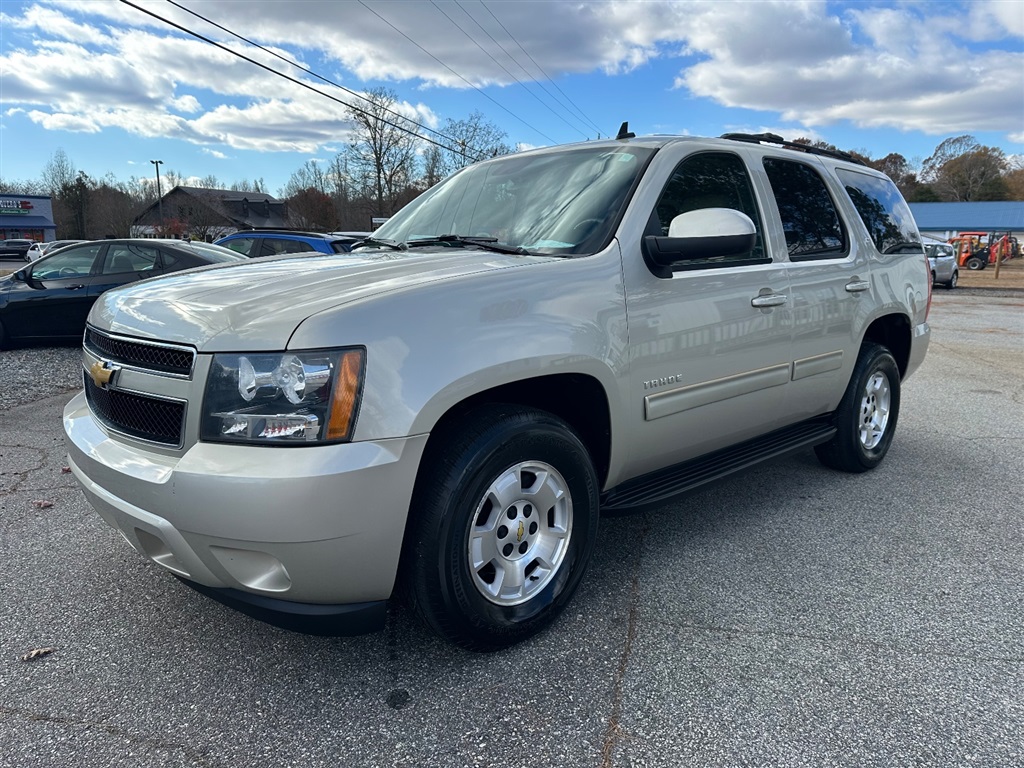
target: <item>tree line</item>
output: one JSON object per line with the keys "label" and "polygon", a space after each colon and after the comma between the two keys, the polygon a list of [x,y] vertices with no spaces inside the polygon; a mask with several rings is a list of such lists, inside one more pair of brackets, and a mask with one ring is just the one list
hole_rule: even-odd
{"label": "tree line", "polygon": [[[982,145],[971,134],[944,139],[918,170],[900,153],[891,153],[879,159],[872,159],[854,150],[845,151],[853,158],[888,175],[897,186],[908,202],[941,202],[1024,201],[1024,160],[1019,155],[1009,159],[1001,149]],[[797,139],[796,143],[836,151],[837,147],[826,142]]]}
{"label": "tree line", "polygon": [[[441,128],[429,136],[418,124],[397,112],[398,96],[387,88],[371,90],[348,115],[355,126],[349,143],[328,162],[307,161],[294,172],[277,196],[286,200],[290,226],[318,231],[365,230],[373,217],[387,217],[445,177],[476,160],[513,152],[505,132],[476,111],[463,120],[446,119]],[[889,175],[909,202],[1024,200],[1024,164],[1020,157],[1008,158],[1001,149],[981,145],[972,135],[944,139],[918,169],[898,152],[874,160],[856,151],[846,151],[856,159]],[[154,179],[133,177],[124,183],[110,174],[95,180],[77,168],[61,148],[55,152],[37,180],[0,180],[0,193],[48,194],[52,197],[58,239],[92,239],[130,236],[134,220],[158,199]],[[212,174],[197,180],[189,179],[189,186],[245,192],[268,193],[263,179],[241,179],[225,185]],[[187,183],[185,177],[172,169],[161,174],[162,192]],[[796,143],[833,150],[838,148],[826,142],[797,139]]]}

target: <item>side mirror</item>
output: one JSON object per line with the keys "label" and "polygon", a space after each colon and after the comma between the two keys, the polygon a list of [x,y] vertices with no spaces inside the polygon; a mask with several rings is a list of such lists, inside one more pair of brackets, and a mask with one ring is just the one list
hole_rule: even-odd
{"label": "side mirror", "polygon": [[17,271],[12,274],[13,279],[20,282],[28,282],[28,271],[26,267],[22,269]]}
{"label": "side mirror", "polygon": [[668,236],[644,236],[643,241],[644,255],[648,263],[659,277],[670,277],[673,271],[700,266],[694,262],[710,259],[749,254],[756,244],[756,228],[752,220],[745,214],[737,210],[725,208],[708,208],[687,212],[674,217],[670,224]]}

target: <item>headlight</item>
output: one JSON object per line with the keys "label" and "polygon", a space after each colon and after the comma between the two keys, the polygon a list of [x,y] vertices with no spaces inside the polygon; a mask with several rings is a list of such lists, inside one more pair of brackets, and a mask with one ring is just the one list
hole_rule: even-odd
{"label": "headlight", "polygon": [[218,354],[214,356],[207,382],[203,408],[201,439],[205,441],[265,444],[302,444],[345,441],[351,439],[361,392],[365,359],[365,349],[344,349],[264,354]]}

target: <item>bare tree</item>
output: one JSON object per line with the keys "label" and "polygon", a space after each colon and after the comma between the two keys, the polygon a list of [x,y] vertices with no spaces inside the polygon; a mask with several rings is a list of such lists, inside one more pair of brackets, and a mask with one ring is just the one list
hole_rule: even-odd
{"label": "bare tree", "polygon": [[281,197],[290,198],[302,191],[310,189],[326,194],[328,185],[327,175],[318,163],[312,160],[307,160],[302,166],[291,174],[289,180],[280,193]]}
{"label": "bare tree", "polygon": [[65,186],[73,185],[76,179],[77,172],[72,161],[63,148],[58,148],[43,168],[41,179],[41,184],[51,196],[56,197]]}
{"label": "bare tree", "polygon": [[93,185],[89,192],[89,208],[91,212],[87,230],[91,238],[112,237],[130,237],[133,222],[145,203],[144,198],[133,192],[131,185],[119,182],[110,173],[98,184]]}
{"label": "bare tree", "polygon": [[468,118],[461,120],[446,119],[441,132],[446,136],[441,141],[446,147],[431,146],[437,156],[437,170],[442,178],[476,161],[510,153],[513,149],[506,143],[507,133],[489,121],[478,111],[474,111]]}
{"label": "bare tree", "polygon": [[229,188],[232,191],[266,193],[266,185],[262,177],[250,181],[249,179],[243,179],[234,181]]}
{"label": "bare tree", "polygon": [[397,95],[388,88],[372,89],[361,101],[359,111],[351,110],[350,117],[356,125],[354,140],[347,150],[348,168],[360,192],[373,202],[373,216],[389,216],[398,208],[403,197],[407,197],[415,175],[416,154],[419,138],[415,125],[409,120],[396,114]]}
{"label": "bare tree", "polygon": [[336,212],[332,201],[329,195],[315,188],[309,188],[299,191],[287,199],[287,207],[290,224],[298,228],[320,231],[332,231],[336,229]]}
{"label": "bare tree", "polygon": [[1004,200],[1007,192],[1002,176],[1008,167],[1005,155],[999,148],[981,145],[973,136],[963,135],[944,140],[937,147],[932,156],[925,160],[922,174],[931,184],[942,200],[951,201]]}
{"label": "bare tree", "polygon": [[28,180],[6,179],[0,177],[0,194],[49,194],[49,190],[44,187],[38,180]]}

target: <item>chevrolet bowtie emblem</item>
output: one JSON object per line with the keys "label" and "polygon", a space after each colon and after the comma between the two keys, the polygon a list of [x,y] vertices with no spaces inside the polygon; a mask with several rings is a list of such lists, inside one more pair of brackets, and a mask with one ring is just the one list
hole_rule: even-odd
{"label": "chevrolet bowtie emblem", "polygon": [[92,363],[88,370],[90,376],[96,386],[105,389],[112,382],[120,368],[120,367],[103,360]]}

